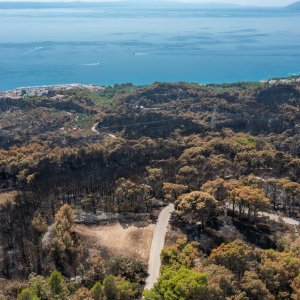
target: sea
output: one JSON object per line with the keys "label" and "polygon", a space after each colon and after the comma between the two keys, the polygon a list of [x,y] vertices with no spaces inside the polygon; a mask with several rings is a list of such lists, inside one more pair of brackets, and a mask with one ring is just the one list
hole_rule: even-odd
{"label": "sea", "polygon": [[199,83],[215,83],[245,81],[254,81],[300,74],[300,12],[285,9],[247,8],[230,9],[202,8],[189,7],[181,8],[139,7],[118,7],[106,5],[102,7],[75,7],[38,7],[0,8],[0,89],[7,90],[22,86],[32,86],[75,83],[106,85],[111,85],[130,82],[139,85],[149,84],[157,81],[172,82],[183,81]]}

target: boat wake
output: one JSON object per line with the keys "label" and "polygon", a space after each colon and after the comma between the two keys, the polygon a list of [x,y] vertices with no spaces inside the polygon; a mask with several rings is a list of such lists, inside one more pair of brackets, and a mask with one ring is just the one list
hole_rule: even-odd
{"label": "boat wake", "polygon": [[100,62],[96,62],[94,63],[80,64],[78,65],[83,66],[99,66],[100,64]]}
{"label": "boat wake", "polygon": [[44,47],[37,47],[35,48],[34,48],[25,52],[24,54],[28,54],[39,51],[40,50],[44,49]]}
{"label": "boat wake", "polygon": [[133,55],[136,56],[145,56],[148,54],[144,52],[133,52]]}

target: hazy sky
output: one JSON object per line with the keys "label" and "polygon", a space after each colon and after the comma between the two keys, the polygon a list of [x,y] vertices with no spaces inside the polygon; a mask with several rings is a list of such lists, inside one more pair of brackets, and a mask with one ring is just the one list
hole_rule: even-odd
{"label": "hazy sky", "polygon": [[[232,3],[237,4],[244,5],[275,6],[282,6],[287,5],[291,3],[296,2],[296,0],[179,0],[177,1],[186,2],[191,2],[202,3],[213,2]],[[60,2],[73,1],[71,0],[0,0],[0,2],[17,2],[15,1],[22,2]],[[115,1],[119,1],[117,0],[82,0],[80,1],[93,2],[100,2]],[[150,0],[146,1],[150,2]],[[164,1],[166,0],[162,0],[160,1]]]}

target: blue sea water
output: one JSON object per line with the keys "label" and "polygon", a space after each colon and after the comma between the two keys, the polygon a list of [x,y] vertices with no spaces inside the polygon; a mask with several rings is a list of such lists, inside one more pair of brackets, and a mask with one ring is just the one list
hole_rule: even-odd
{"label": "blue sea water", "polygon": [[276,9],[224,10],[188,9],[150,9],[118,8],[117,7],[87,8],[0,9],[0,89],[10,89],[20,86],[44,85],[63,83],[87,83],[109,85],[117,83],[131,82],[137,84],[147,84],[156,81],[184,81],[204,83],[213,82],[228,82],[248,80],[260,80],[268,78],[286,76],[300,72],[300,13]]}

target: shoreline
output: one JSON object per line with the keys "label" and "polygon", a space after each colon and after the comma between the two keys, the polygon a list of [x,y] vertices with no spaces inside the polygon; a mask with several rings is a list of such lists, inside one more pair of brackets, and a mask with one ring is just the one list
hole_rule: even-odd
{"label": "shoreline", "polygon": [[39,96],[46,95],[50,92],[56,92],[62,90],[67,90],[77,88],[86,89],[90,91],[97,91],[101,90],[105,88],[105,86],[90,84],[86,84],[73,83],[69,84],[61,84],[34,86],[30,86],[18,87],[14,89],[10,90],[0,90],[0,98],[7,97],[14,98],[18,98],[26,96]]}
{"label": "shoreline", "polygon": [[[0,97],[2,92],[9,93],[32,90],[45,89],[56,90],[60,89],[77,88],[98,89],[102,89],[116,85],[126,84],[124,83],[116,83],[112,85],[91,84],[77,83],[61,83],[57,84],[40,85],[32,86],[22,86],[11,89],[0,89]],[[185,83],[196,84],[204,86],[209,86],[216,85],[214,86],[223,85],[229,85],[241,83],[249,84],[254,83],[270,83],[270,84],[278,82],[286,83],[293,82],[300,82],[300,74],[297,74],[284,77],[277,77],[266,79],[250,81],[244,80],[246,81],[242,81],[222,82],[218,83],[210,82],[212,83],[207,83],[184,81]],[[136,84],[136,86],[142,86],[154,84],[154,82],[147,84]],[[183,81],[172,81],[172,83],[178,83]],[[171,83],[168,81],[161,81],[167,83]]]}

